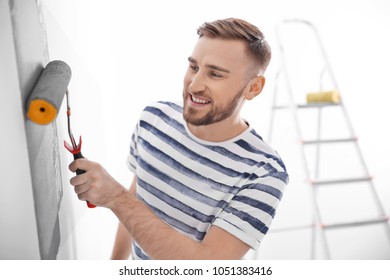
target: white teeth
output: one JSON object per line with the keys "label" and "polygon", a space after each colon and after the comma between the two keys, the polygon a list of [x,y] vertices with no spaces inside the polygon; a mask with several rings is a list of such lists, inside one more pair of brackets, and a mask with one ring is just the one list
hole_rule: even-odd
{"label": "white teeth", "polygon": [[196,96],[192,96],[192,99],[194,102],[204,104],[209,103],[209,101],[195,97]]}

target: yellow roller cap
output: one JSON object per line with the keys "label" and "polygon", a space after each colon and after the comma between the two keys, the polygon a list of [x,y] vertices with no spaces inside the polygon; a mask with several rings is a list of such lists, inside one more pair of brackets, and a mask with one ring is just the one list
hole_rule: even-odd
{"label": "yellow roller cap", "polygon": [[308,103],[322,102],[339,103],[340,101],[340,96],[338,92],[339,91],[334,90],[332,91],[327,91],[312,93],[308,93],[306,97],[307,104]]}
{"label": "yellow roller cap", "polygon": [[36,123],[41,125],[45,125],[50,123],[56,118],[57,114],[57,110],[55,106],[54,106],[50,103],[44,100],[38,99],[30,101],[30,105],[27,114],[30,120]]}

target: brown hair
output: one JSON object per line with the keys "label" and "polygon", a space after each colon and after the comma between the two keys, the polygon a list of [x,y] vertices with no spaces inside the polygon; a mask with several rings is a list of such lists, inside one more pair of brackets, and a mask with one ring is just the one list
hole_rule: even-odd
{"label": "brown hair", "polygon": [[255,66],[256,76],[260,71],[265,72],[271,59],[271,50],[269,45],[265,39],[264,34],[255,26],[241,19],[233,18],[228,18],[226,19],[218,20],[211,22],[206,22],[197,29],[197,33],[200,37],[204,36],[212,38],[216,38],[236,40],[240,40],[246,43],[248,52],[248,55],[254,59],[256,67]]}

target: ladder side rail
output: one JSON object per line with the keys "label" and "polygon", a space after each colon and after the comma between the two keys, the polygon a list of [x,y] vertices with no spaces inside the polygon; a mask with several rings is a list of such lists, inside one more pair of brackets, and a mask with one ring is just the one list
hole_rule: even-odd
{"label": "ladder side rail", "polygon": [[319,141],[321,140],[322,122],[322,108],[320,107],[316,110],[318,110],[317,125],[317,134],[316,138],[318,142],[314,145],[316,145],[315,165],[315,173],[314,178],[317,179],[319,178],[320,174],[320,152],[321,144]]}
{"label": "ladder side rail", "polygon": [[[292,91],[292,87],[290,81],[287,71],[285,54],[282,42],[280,31],[280,25],[277,28],[277,39],[281,56],[281,73],[283,74],[285,82],[287,89],[289,101],[289,106],[291,114],[295,128],[297,138],[301,141],[302,139],[302,133],[299,124],[297,109],[295,105],[294,98]],[[303,149],[300,148],[303,161],[303,167],[305,172],[306,178],[310,180],[311,176],[309,171],[307,158],[305,153]]]}
{"label": "ladder side rail", "polygon": [[[317,201],[317,191],[315,187],[310,183],[311,179],[310,172],[308,166],[308,161],[304,150],[303,145],[300,145],[301,156],[304,170],[306,177],[310,184],[310,191],[312,198],[313,218],[317,226],[322,238],[324,250],[325,257],[330,260],[330,251],[326,236],[322,228],[322,221],[319,208]],[[289,104],[290,110],[295,127],[296,132],[300,142],[302,138],[302,133],[299,124],[297,109],[297,106],[295,106],[294,98],[290,81],[287,71],[287,64],[282,42],[280,28],[282,27],[278,24],[276,34],[281,56],[282,71],[284,75],[286,85],[289,98]],[[315,238],[315,233],[316,227],[313,227],[313,237],[312,241],[314,244]],[[314,249],[314,245],[312,248],[312,257],[313,259],[315,254]]]}
{"label": "ladder side rail", "polygon": [[[324,60],[325,66],[329,74],[331,80],[334,86],[334,89],[338,91],[339,93],[339,87],[337,82],[333,71],[330,65],[330,62],[323,43],[317,28],[312,24],[308,22],[306,22],[312,29],[316,39],[318,45]],[[345,106],[342,96],[340,96],[340,106],[344,115],[350,135],[352,138],[356,137],[356,134],[348,113]]]}
{"label": "ladder side rail", "polygon": [[[321,134],[322,130],[322,107],[318,107],[317,110],[318,110],[317,121],[317,132],[316,141],[315,145],[316,145],[315,166],[315,179],[319,179],[320,175],[320,154],[321,150],[322,142],[321,143],[322,138]],[[323,91],[323,83],[324,75],[326,71],[325,66],[321,71],[319,79],[320,82],[319,91]]]}
{"label": "ladder side rail", "polygon": [[275,116],[276,104],[278,89],[278,81],[280,77],[281,67],[279,67],[279,69],[276,74],[274,88],[272,103],[270,121],[268,133],[268,143],[270,143],[272,142],[273,130],[274,120]]}

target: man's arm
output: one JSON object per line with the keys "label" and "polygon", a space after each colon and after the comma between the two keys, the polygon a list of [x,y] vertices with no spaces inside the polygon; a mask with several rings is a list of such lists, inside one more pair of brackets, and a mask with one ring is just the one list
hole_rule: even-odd
{"label": "man's arm", "polygon": [[[132,242],[132,238],[130,234],[126,228],[122,223],[119,223],[117,232],[111,258],[113,260],[127,260],[129,257],[131,252]],[[131,193],[135,194],[136,190],[135,181],[135,177],[134,177],[130,190]]]}
{"label": "man's arm", "polygon": [[178,232],[155,215],[144,203],[140,201],[132,194],[127,193],[117,198],[115,205],[111,209],[146,253],[153,259],[240,259],[248,251],[249,246],[230,234],[218,227],[211,227],[202,242],[198,242],[189,238]]}
{"label": "man's arm", "polygon": [[132,238],[128,231],[127,230],[122,224],[123,223],[119,223],[115,241],[111,257],[112,260],[126,260],[129,258],[131,251],[132,242]]}
{"label": "man's arm", "polygon": [[212,225],[202,242],[195,241],[178,232],[154,214],[147,205],[137,199],[134,193],[129,192],[115,180],[98,164],[85,159],[81,159],[73,162],[70,166],[70,170],[74,172],[78,169],[86,170],[86,173],[75,177],[71,179],[71,184],[75,186],[75,190],[80,200],[87,200],[98,206],[106,207],[112,210],[133,238],[152,259],[241,259],[249,249],[248,245],[229,233],[218,227]]}

